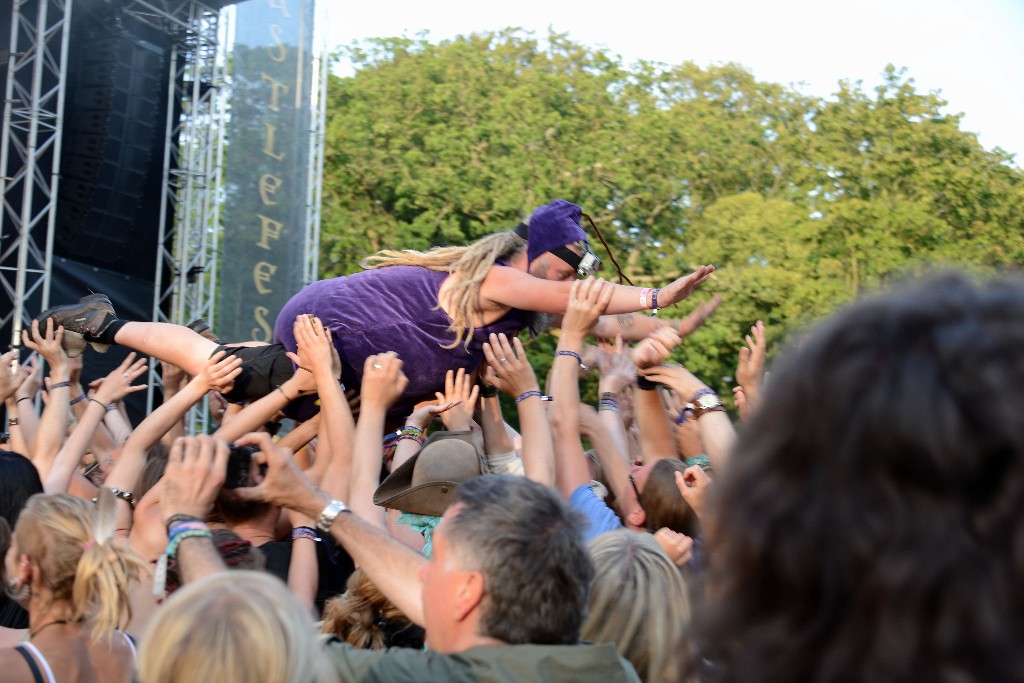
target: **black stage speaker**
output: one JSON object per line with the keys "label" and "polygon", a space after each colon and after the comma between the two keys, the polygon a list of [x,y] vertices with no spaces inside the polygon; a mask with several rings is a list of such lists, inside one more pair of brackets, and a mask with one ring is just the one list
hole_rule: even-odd
{"label": "black stage speaker", "polygon": [[72,14],[55,242],[55,255],[111,270],[154,282],[163,180],[170,62],[173,37],[113,7],[116,3],[94,4]]}

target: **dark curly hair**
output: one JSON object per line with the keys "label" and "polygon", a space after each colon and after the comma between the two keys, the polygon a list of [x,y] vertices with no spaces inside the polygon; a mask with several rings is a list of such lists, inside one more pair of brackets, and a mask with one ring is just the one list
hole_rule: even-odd
{"label": "dark curly hair", "polygon": [[718,681],[1024,681],[1024,426],[1024,280],[1006,276],[979,284],[963,274],[944,272],[929,275],[854,304],[816,328],[774,365],[760,410],[742,433],[728,471],[721,473],[709,525],[709,602],[699,616],[703,652],[714,664]]}

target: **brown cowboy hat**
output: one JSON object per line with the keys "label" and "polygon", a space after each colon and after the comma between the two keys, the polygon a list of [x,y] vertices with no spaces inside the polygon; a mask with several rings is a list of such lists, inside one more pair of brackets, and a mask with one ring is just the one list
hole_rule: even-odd
{"label": "brown cowboy hat", "polygon": [[441,516],[453,501],[455,488],[460,483],[489,471],[483,456],[470,440],[472,431],[438,431],[429,436],[419,451],[388,476],[375,491],[373,500],[376,505],[418,514]]}

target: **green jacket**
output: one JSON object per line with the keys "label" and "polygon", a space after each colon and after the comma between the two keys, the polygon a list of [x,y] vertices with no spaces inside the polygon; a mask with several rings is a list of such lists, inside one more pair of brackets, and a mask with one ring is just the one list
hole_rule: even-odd
{"label": "green jacket", "polygon": [[619,655],[614,646],[608,644],[479,646],[457,654],[447,655],[429,651],[395,648],[384,650],[362,650],[333,639],[325,647],[341,681],[362,683],[447,682],[511,683],[534,682],[566,682],[639,683],[639,679],[631,664]]}

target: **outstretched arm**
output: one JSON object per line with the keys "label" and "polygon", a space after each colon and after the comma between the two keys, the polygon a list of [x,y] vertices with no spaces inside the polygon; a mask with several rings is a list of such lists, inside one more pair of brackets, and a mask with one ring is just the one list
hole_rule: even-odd
{"label": "outstretched arm", "polygon": [[[480,308],[485,311],[503,307],[508,307],[554,314],[563,314],[567,309],[572,283],[567,281],[555,281],[538,278],[516,268],[504,266],[493,266],[481,286],[480,293]],[[714,270],[714,265],[705,265],[697,268],[694,272],[679,278],[660,288],[639,287],[611,284],[612,294],[606,313],[612,315],[653,309],[657,291],[657,308],[664,308],[683,300],[709,279]]]}
{"label": "outstretched arm", "polygon": [[[362,567],[368,577],[390,601],[416,624],[424,625],[422,594],[419,572],[427,562],[426,558],[392,538],[385,532],[350,512],[343,512],[337,516],[330,528],[331,535],[345,547],[357,566]],[[249,434],[238,442],[244,445],[257,443],[262,449],[255,457],[259,463],[268,465],[265,478],[259,485],[236,490],[236,495],[246,500],[261,501],[300,512],[317,520],[331,501],[331,496],[315,488],[301,472],[286,451],[275,448],[266,434]],[[174,514],[169,508],[166,514]]]}
{"label": "outstretched arm", "polygon": [[64,332],[63,326],[53,330],[53,319],[47,319],[45,331],[41,331],[37,320],[32,321],[31,330],[23,330],[23,342],[29,348],[39,353],[47,363],[50,369],[46,406],[43,411],[34,440],[30,445],[30,457],[44,480],[48,474],[53,461],[64,440],[70,395],[70,360],[61,345]]}
{"label": "outstretched arm", "polygon": [[67,491],[73,474],[93,437],[94,432],[107,411],[107,405],[120,400],[128,394],[147,389],[146,384],[132,386],[132,382],[147,370],[147,359],[135,359],[136,354],[132,351],[119,366],[112,371],[99,386],[95,394],[86,401],[87,405],[78,422],[56,457],[44,481],[44,491],[48,493],[61,493]]}
{"label": "outstretched arm", "polygon": [[330,329],[323,325],[321,320],[312,315],[298,315],[293,324],[293,331],[296,341],[298,354],[290,354],[290,358],[299,366],[299,374],[312,374],[320,401],[320,425],[318,443],[318,458],[313,464],[311,477],[324,477],[329,470],[332,476],[348,481],[351,456],[355,432],[355,423],[339,379],[341,372],[341,362],[332,340]]}
{"label": "outstretched arm", "polygon": [[[132,433],[122,449],[122,454],[107,477],[105,483],[107,487],[133,492],[136,488],[146,462],[146,452],[196,403],[209,391],[225,388],[240,372],[241,359],[218,352],[208,359],[202,371],[198,374],[181,390],[147,416]],[[125,534],[131,527],[131,506],[119,503],[117,529]]]}
{"label": "outstretched arm", "polygon": [[[726,464],[736,438],[735,430],[728,416],[722,408],[708,411],[698,411],[697,419],[703,444],[713,469],[720,472]],[[681,396],[692,397],[699,392],[710,392],[710,388],[682,366],[659,365],[642,371],[650,380],[664,384]]]}
{"label": "outstretched arm", "polygon": [[576,489],[590,483],[590,474],[580,438],[579,415],[578,359],[586,333],[605,308],[614,291],[611,283],[598,279],[574,283],[568,312],[565,318],[551,372],[551,384],[554,401],[551,417],[557,456],[555,472],[556,486],[567,501]]}
{"label": "outstretched arm", "polygon": [[348,500],[353,511],[369,523],[382,530],[387,529],[384,509],[374,504],[373,495],[378,485],[382,462],[382,439],[388,409],[401,395],[408,383],[403,371],[403,363],[393,351],[368,357],[365,362],[361,390],[361,408],[355,434],[355,447],[351,456],[351,482],[330,481],[333,488],[326,485],[332,496]]}
{"label": "outstretched arm", "polygon": [[766,341],[764,323],[759,320],[751,329],[751,334],[745,336],[745,345],[740,348],[736,377],[742,397],[742,403],[740,411],[741,419],[747,419],[750,412],[757,408],[761,399],[761,390],[766,354]]}
{"label": "outstretched arm", "polygon": [[722,294],[717,294],[708,301],[701,303],[683,319],[673,319],[661,316],[650,316],[639,313],[624,313],[616,315],[602,315],[591,332],[595,337],[610,339],[620,334],[625,341],[639,341],[649,336],[659,329],[665,328],[672,329],[684,338],[700,328],[715,312],[722,300]]}
{"label": "outstretched arm", "polygon": [[534,481],[549,486],[555,486],[555,455],[551,429],[540,395],[538,382],[521,342],[515,336],[510,340],[503,334],[499,335],[491,334],[490,341],[483,344],[483,351],[488,364],[487,381],[514,398],[526,396],[530,391],[537,394],[517,401],[517,406],[522,434],[522,460],[525,475]]}
{"label": "outstretched arm", "polygon": [[[657,387],[643,389],[639,382],[635,394],[636,416],[644,462],[652,464],[655,460],[676,457],[675,441],[665,411],[660,392]],[[680,340],[677,334],[672,330],[662,329],[633,348],[633,359],[639,373],[644,373],[650,368],[658,365],[668,357]]]}

